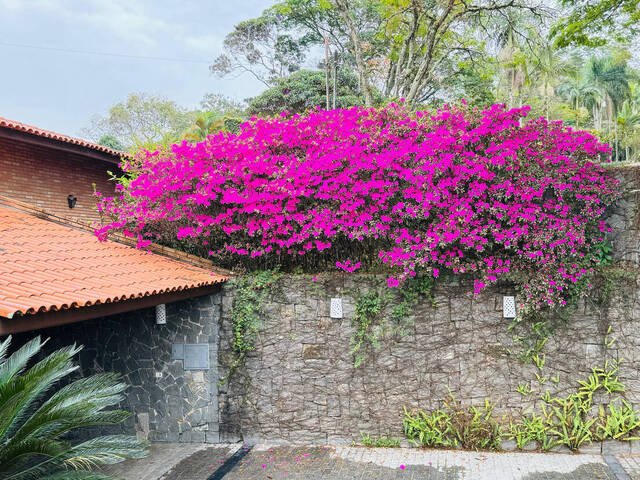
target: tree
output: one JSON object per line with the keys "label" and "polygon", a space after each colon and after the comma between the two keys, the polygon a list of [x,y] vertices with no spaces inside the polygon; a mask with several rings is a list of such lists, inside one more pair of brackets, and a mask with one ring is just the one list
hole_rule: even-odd
{"label": "tree", "polygon": [[305,43],[284,30],[280,18],[267,9],[260,17],[242,22],[236,25],[231,33],[224,39],[224,52],[216,58],[210,68],[211,72],[221,76],[236,72],[250,74],[267,86],[271,86],[276,79],[298,70],[304,57]]}
{"label": "tree", "polygon": [[221,130],[224,128],[224,122],[219,116],[211,112],[209,112],[202,115],[197,118],[194,125],[185,133],[184,137],[186,140],[198,142],[203,141],[208,136]]}
{"label": "tree", "polygon": [[133,436],[117,435],[99,436],[75,445],[67,439],[66,435],[73,430],[85,427],[105,425],[117,425],[129,416],[128,412],[116,409],[108,410],[122,401],[122,393],[126,387],[115,374],[105,373],[76,380],[54,391],[56,383],[66,378],[78,368],[71,360],[82,348],[74,345],[53,352],[27,369],[28,363],[41,352],[44,343],[37,336],[6,358],[12,337],[8,337],[0,346],[0,478],[14,480],[86,480],[105,480],[112,477],[91,470],[95,466],[118,463],[128,458],[139,458],[146,455],[146,443],[139,441]]}
{"label": "tree", "polygon": [[338,10],[342,18],[347,29],[354,53],[356,69],[359,76],[359,83],[363,93],[365,102],[365,106],[370,107],[373,103],[369,78],[370,74],[364,58],[364,47],[361,40],[362,32],[357,28],[356,23],[351,16],[356,14],[352,12],[352,8],[347,0],[334,0]]}
{"label": "tree", "polygon": [[240,117],[244,116],[247,107],[246,104],[220,94],[209,93],[204,95],[200,103],[201,109],[206,112],[211,112],[222,115],[232,115]]}
{"label": "tree", "polygon": [[[525,10],[537,14],[541,10],[538,6],[524,0],[477,0],[470,2],[423,0],[283,0],[264,12],[262,18],[277,18],[282,32],[297,32],[297,37],[290,33],[288,38],[292,39],[290,47],[304,58],[309,46],[322,44],[326,37],[332,49],[337,52],[343,65],[355,71],[358,78],[358,85],[367,106],[374,104],[373,91],[377,87],[385,97],[404,98],[413,107],[431,99],[440,85],[446,86],[446,80],[458,71],[459,62],[480,61],[484,52],[481,27],[486,28],[489,22],[512,11]],[[261,59],[267,56],[267,49],[254,56]],[[227,37],[230,42],[238,36],[234,32]],[[276,52],[271,41],[271,55],[276,58]],[[242,48],[252,43],[245,39],[242,43]],[[232,69],[217,69],[223,73],[229,73]]]}
{"label": "tree", "polygon": [[625,150],[624,160],[629,161],[631,154],[637,152],[640,138],[637,131],[640,129],[640,109],[635,101],[626,100],[623,104],[617,117],[617,122],[620,128],[621,138],[623,142]]}
{"label": "tree", "polygon": [[121,151],[126,148],[112,135],[104,135],[98,140],[98,144],[112,149]]}
{"label": "tree", "polygon": [[[248,110],[249,115],[276,115],[286,110],[292,113],[301,113],[317,106],[324,108],[325,102],[325,74],[321,71],[301,70],[289,76],[278,79],[275,85],[256,97],[250,100]],[[357,79],[347,70],[339,70],[337,83],[336,108],[343,108],[358,105],[364,105],[366,101],[362,94],[358,93]],[[381,102],[381,96],[373,92],[374,101]]]}
{"label": "tree", "polygon": [[594,47],[606,45],[610,41],[627,42],[640,31],[640,0],[561,0],[561,6],[565,8],[566,14],[553,27],[551,31],[551,37],[554,41],[556,47],[560,48],[570,46],[583,46]]}
{"label": "tree", "polygon": [[131,93],[124,102],[118,102],[109,109],[107,116],[103,117],[97,116],[92,119],[90,127],[85,132],[91,138],[102,138],[108,135],[116,140],[127,149],[135,149],[143,146],[152,148],[159,144],[170,144],[180,139],[183,133],[192,123],[196,117],[195,113],[179,106],[174,102],[161,97],[138,93]]}

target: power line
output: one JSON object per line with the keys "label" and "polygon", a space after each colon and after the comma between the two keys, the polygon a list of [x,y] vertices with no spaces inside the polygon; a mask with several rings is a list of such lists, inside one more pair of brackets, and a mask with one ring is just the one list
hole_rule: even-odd
{"label": "power line", "polygon": [[67,53],[116,57],[122,58],[137,59],[172,62],[206,64],[212,63],[209,61],[190,59],[186,59],[167,57],[160,57],[124,54],[117,53],[83,50],[59,48],[24,44],[5,42],[0,41],[0,46],[23,48],[51,51]]}

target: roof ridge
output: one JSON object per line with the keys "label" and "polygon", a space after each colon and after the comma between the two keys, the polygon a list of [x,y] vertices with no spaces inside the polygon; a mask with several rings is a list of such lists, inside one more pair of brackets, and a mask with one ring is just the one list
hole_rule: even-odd
{"label": "roof ridge", "polygon": [[118,150],[79,138],[63,134],[37,127],[32,125],[17,121],[8,119],[0,116],[0,127],[3,127],[63,142],[72,144],[91,149],[114,156],[133,158],[130,153]]}
{"label": "roof ridge", "polygon": [[[61,216],[52,213],[25,202],[0,195],[0,204],[23,212],[61,225],[86,231],[91,233],[95,233],[95,229],[90,223]],[[152,243],[144,249],[159,255],[181,262],[202,268],[208,269],[222,275],[233,275],[230,271],[217,266],[210,260],[175,249],[154,243]],[[120,233],[113,232],[108,235],[108,239],[118,243],[133,247],[137,245],[137,241]]]}

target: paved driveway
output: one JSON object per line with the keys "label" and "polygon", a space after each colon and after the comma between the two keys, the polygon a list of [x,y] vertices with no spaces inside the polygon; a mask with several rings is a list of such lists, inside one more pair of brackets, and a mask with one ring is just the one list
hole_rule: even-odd
{"label": "paved driveway", "polygon": [[[369,480],[382,479],[405,480],[570,480],[640,480],[640,462],[631,456],[614,458],[597,455],[585,455],[542,453],[497,453],[437,450],[348,447],[294,447],[264,446],[246,447],[239,445],[201,445],[155,444],[150,458],[116,465],[109,471],[125,480],[295,480]],[[621,466],[627,469],[628,475]]]}

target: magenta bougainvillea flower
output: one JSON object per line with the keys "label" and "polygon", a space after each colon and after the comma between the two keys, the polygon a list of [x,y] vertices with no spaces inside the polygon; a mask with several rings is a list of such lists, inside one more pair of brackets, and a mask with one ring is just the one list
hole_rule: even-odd
{"label": "magenta bougainvillea flower", "polygon": [[448,106],[434,113],[408,111],[396,104],[380,110],[356,108],[329,111],[315,110],[304,116],[284,114],[277,118],[249,120],[237,134],[219,133],[198,144],[176,143],[169,151],[143,152],[136,161],[124,166],[134,179],[119,185],[117,197],[100,197],[99,209],[113,220],[95,231],[102,239],[113,229],[137,238],[141,248],[158,239],[172,240],[196,246],[215,256],[231,255],[259,261],[266,257],[325,256],[336,268],[349,272],[368,270],[377,261],[389,271],[388,285],[392,287],[421,272],[438,277],[445,273],[471,275],[476,293],[500,279],[520,278],[526,302],[536,308],[564,303],[568,288],[592,271],[591,254],[608,229],[601,218],[605,208],[617,198],[616,183],[595,163],[609,157],[610,149],[588,133],[574,130],[560,123],[537,119],[523,123],[529,107],[509,110],[498,104],[484,110]]}

